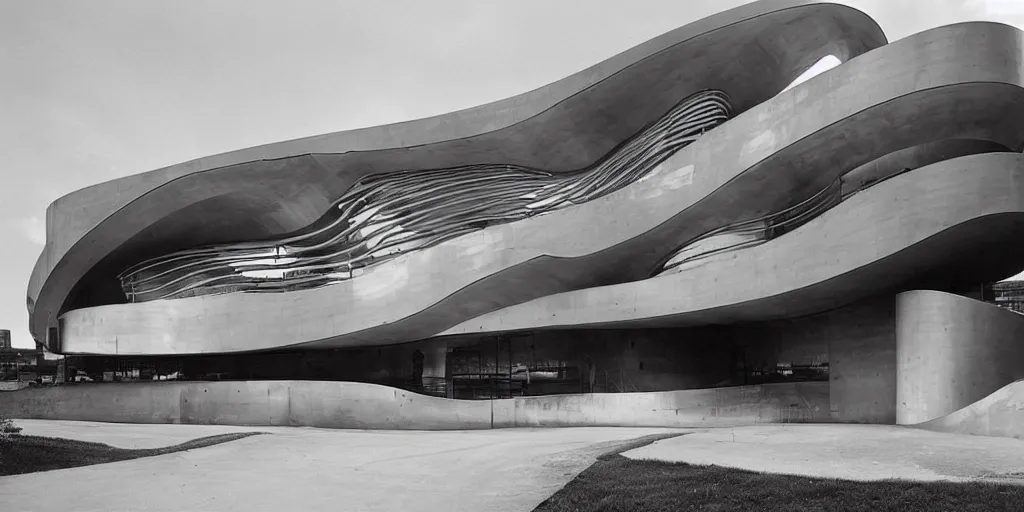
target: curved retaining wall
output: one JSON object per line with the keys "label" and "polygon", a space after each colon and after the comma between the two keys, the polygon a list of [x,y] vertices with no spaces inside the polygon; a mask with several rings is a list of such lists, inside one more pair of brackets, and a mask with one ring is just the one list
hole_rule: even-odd
{"label": "curved retaining wall", "polygon": [[236,382],[178,382],[103,384],[83,384],[31,389],[0,394],[0,408],[8,417],[135,423],[174,423],[273,426],[305,426],[331,428],[439,430],[521,427],[620,426],[674,427],[795,422],[825,422],[829,420],[829,382],[791,383],[668,392],[544,396],[482,401],[454,400],[427,396],[374,384],[325,381],[240,381]]}
{"label": "curved retaining wall", "polygon": [[977,300],[938,291],[917,290],[898,294],[897,299],[896,333],[897,345],[897,423],[906,425],[925,422],[945,416],[971,405],[1018,379],[1024,378],[1024,316]]}
{"label": "curved retaining wall", "polygon": [[951,414],[914,426],[930,430],[960,434],[1024,438],[1024,380],[1018,380],[974,403]]}
{"label": "curved retaining wall", "polygon": [[[830,422],[829,403],[830,395],[828,382],[803,382],[678,391],[638,393],[612,393],[527,397],[499,401],[502,407],[513,406],[511,426],[524,427],[602,426],[670,427],[743,425],[760,423]],[[499,418],[497,405],[495,419]]]}

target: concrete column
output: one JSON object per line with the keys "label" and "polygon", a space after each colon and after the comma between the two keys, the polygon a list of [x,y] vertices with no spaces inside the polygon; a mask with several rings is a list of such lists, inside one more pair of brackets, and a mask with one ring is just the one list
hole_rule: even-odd
{"label": "concrete column", "polygon": [[830,323],[828,330],[831,419],[845,423],[871,423],[892,424],[896,422],[896,365],[895,299],[890,295],[865,301],[821,315]]}

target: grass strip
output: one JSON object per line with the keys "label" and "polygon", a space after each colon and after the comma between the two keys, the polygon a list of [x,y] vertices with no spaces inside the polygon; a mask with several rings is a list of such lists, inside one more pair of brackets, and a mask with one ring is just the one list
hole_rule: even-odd
{"label": "grass strip", "polygon": [[130,449],[114,447],[106,444],[58,438],[20,435],[11,435],[5,440],[0,441],[0,476],[5,476],[77,467],[149,457],[179,452],[211,446],[263,433],[261,432],[239,432],[202,437],[176,445],[161,448],[141,449]]}
{"label": "grass strip", "polygon": [[649,436],[605,454],[568,484],[538,506],[534,512],[736,511],[808,511],[856,511],[887,512],[927,511],[931,512],[1024,511],[1024,486],[977,482],[916,482],[893,480],[866,482],[774,474],[714,466],[700,466],[683,463],[629,459],[619,454],[656,441]]}

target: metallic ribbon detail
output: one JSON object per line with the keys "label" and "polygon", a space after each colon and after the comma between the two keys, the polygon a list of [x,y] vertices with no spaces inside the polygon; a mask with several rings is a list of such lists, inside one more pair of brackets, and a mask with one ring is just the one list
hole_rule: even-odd
{"label": "metallic ribbon detail", "polygon": [[710,231],[690,241],[669,255],[667,259],[652,276],[666,275],[687,270],[708,262],[708,258],[718,255],[762,244],[798,228],[857,193],[911,170],[910,168],[894,170],[885,175],[864,183],[850,183],[845,175],[837,179],[828,186],[810,198],[782,211],[758,218],[729,225]]}
{"label": "metallic ribbon detail", "polygon": [[136,264],[118,275],[127,298],[133,302],[232,292],[280,292],[318,287],[357,277],[366,267],[406,252],[425,248],[490,225],[511,222],[589,201],[618,190],[644,177],[668,157],[728,119],[732,111],[728,97],[722,91],[706,90],[687,97],[662,117],[591,166],[575,172],[558,174],[514,165],[483,164],[431,170],[405,171],[365,176],[352,186],[319,221],[291,236],[272,241],[235,243],[180,251]]}

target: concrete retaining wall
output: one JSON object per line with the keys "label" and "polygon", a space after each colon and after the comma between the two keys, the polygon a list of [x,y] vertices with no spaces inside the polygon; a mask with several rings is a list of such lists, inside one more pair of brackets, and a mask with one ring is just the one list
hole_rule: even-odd
{"label": "concrete retaining wall", "polygon": [[[827,382],[804,382],[665,392],[588,394],[517,398],[512,401],[514,426],[546,427],[565,426],[611,426],[666,427],[735,425],[766,423],[808,422],[829,422],[829,387]],[[496,406],[495,417],[505,419],[506,410],[500,417]]]}
{"label": "concrete retaining wall", "polygon": [[30,386],[30,383],[26,381],[0,381],[0,391],[15,391],[19,390],[24,389]]}
{"label": "concrete retaining wall", "polygon": [[335,428],[437,430],[518,427],[605,426],[635,426],[668,427],[793,422],[823,422],[829,419],[829,389],[827,381],[665,392],[544,396],[486,401],[472,401],[437,398],[373,384],[325,381],[241,381],[237,382],[155,382],[112,384],[84,384],[30,389],[0,394],[0,408],[8,417],[138,423],[178,423],[268,426],[283,425]]}

